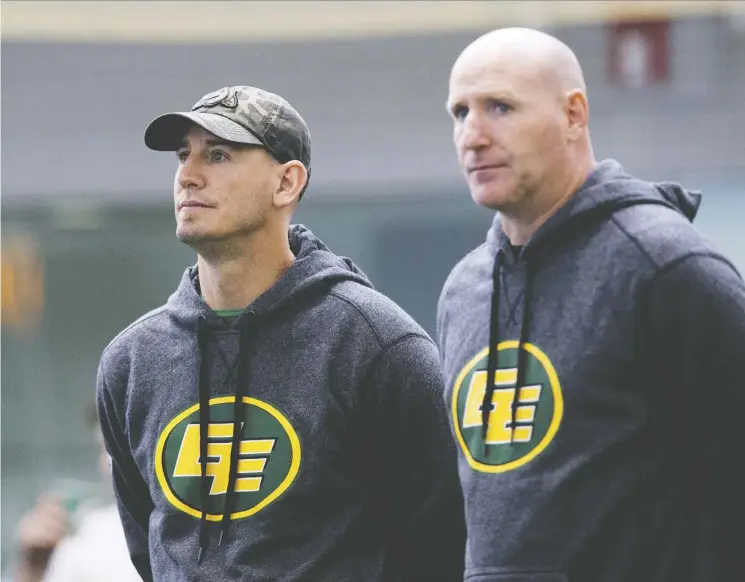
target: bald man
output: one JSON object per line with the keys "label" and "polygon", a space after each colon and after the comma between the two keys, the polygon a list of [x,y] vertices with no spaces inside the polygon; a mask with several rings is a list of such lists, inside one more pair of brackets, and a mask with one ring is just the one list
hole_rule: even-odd
{"label": "bald man", "polygon": [[503,28],[480,37],[463,51],[452,68],[447,106],[452,118],[456,153],[474,202],[496,212],[485,242],[456,264],[444,286],[438,307],[437,330],[453,432],[459,446],[459,472],[464,495],[468,528],[465,580],[476,582],[742,582],[745,578],[745,463],[742,415],[745,410],[745,380],[740,366],[745,338],[745,285],[733,266],[692,225],[701,197],[673,184],[656,184],[634,179],[613,159],[596,163],[588,129],[588,100],[580,64],[570,49],[555,38],[533,30]]}

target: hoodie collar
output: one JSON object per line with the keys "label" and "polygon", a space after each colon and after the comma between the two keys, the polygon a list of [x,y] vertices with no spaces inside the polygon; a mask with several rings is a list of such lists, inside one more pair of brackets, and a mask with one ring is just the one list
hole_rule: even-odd
{"label": "hoodie collar", "polygon": [[[364,273],[349,258],[336,255],[305,226],[299,224],[291,226],[288,232],[290,247],[296,258],[293,263],[276,283],[256,299],[246,310],[258,315],[265,315],[280,308],[304,295],[343,281],[352,281],[372,288],[372,284]],[[198,318],[203,316],[210,326],[225,324],[207,305],[198,294],[196,279],[198,275],[198,267],[194,265],[186,269],[176,290],[169,298],[166,307],[171,316],[184,325],[196,327]]]}
{"label": "hoodie collar", "polygon": [[[692,222],[697,214],[701,201],[701,192],[686,191],[680,184],[672,182],[649,182],[637,179],[626,173],[622,166],[616,160],[608,159],[597,164],[575,195],[540,227],[524,247],[523,256],[532,255],[549,240],[556,242],[557,237],[574,235],[603,218],[626,207],[643,204],[652,204],[665,206],[680,213]],[[509,242],[501,226],[500,216],[497,212],[487,236],[487,243],[494,252],[498,249],[508,250]],[[509,260],[511,253],[505,251],[504,256]]]}

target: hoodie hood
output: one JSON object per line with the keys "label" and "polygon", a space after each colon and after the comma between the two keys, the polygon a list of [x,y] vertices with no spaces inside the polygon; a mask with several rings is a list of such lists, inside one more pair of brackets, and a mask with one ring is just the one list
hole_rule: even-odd
{"label": "hoodie hood", "polygon": [[[616,160],[604,160],[597,165],[575,195],[539,228],[524,248],[526,258],[547,247],[546,242],[551,242],[551,247],[555,247],[557,242],[581,233],[586,228],[620,210],[635,205],[652,204],[665,206],[683,214],[691,223],[694,219],[701,203],[701,193],[684,189],[681,185],[671,182],[648,182],[631,177]],[[487,242],[491,248],[497,247],[505,250],[511,245],[502,229],[499,213],[497,214],[487,235]],[[511,253],[505,253],[505,260],[510,261]]]}
{"label": "hoodie hood", "polygon": [[[300,298],[322,286],[330,286],[343,281],[353,281],[371,288],[372,284],[365,274],[349,258],[336,255],[318,238],[309,229],[302,225],[292,225],[288,232],[290,247],[296,258],[292,265],[275,284],[255,300],[238,319],[237,324],[250,312],[255,315],[265,315],[281,308],[289,302]],[[167,303],[167,311],[179,324],[189,327],[196,327],[200,317],[205,319],[207,323],[222,325],[222,321],[206,304],[200,296],[198,289],[198,267],[194,265],[185,270],[178,288],[170,297]]]}

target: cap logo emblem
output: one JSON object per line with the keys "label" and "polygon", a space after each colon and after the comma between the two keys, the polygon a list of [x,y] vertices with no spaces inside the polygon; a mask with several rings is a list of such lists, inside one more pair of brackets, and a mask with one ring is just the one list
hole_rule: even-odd
{"label": "cap logo emblem", "polygon": [[192,111],[193,111],[203,108],[210,108],[220,106],[231,109],[235,109],[238,105],[238,92],[229,88],[224,88],[205,96],[192,107]]}

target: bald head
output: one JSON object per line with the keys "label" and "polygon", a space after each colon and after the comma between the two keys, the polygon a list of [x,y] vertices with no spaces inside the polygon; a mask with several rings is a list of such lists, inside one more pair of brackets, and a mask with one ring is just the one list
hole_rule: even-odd
{"label": "bald head", "polygon": [[558,90],[563,93],[578,90],[586,95],[586,87],[581,67],[576,56],[568,46],[554,37],[537,30],[522,28],[506,28],[492,31],[479,37],[463,50],[453,67],[452,75],[456,75],[465,68],[497,66],[507,70],[529,74],[545,84],[547,90]]}
{"label": "bald head", "polygon": [[503,216],[521,217],[526,220],[565,195],[583,181],[594,162],[587,124],[589,116],[585,84],[580,64],[571,49],[559,40],[540,31],[522,28],[505,28],[488,33],[478,38],[462,51],[452,69],[449,85],[448,108],[453,120],[453,135],[458,157],[474,199],[480,204],[500,211]]}

